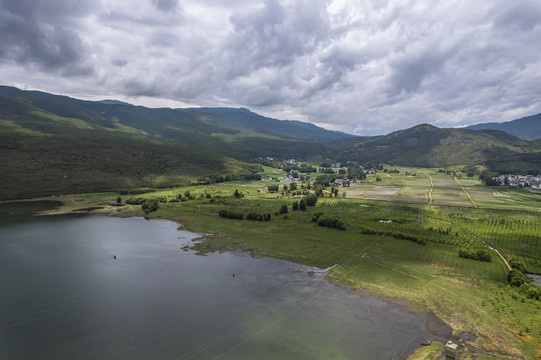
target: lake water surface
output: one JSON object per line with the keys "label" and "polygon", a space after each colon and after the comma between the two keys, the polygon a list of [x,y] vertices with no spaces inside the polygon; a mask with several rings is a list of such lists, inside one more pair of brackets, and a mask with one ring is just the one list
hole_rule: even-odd
{"label": "lake water surface", "polygon": [[35,205],[0,205],[0,359],[405,359],[422,341],[447,336],[448,329],[432,316],[409,306],[381,297],[359,295],[325,281],[323,273],[310,272],[317,269],[269,258],[254,259],[245,254],[229,253],[201,256],[180,249],[199,235],[177,230],[177,224],[169,221],[99,216],[64,216],[27,218],[25,208]]}

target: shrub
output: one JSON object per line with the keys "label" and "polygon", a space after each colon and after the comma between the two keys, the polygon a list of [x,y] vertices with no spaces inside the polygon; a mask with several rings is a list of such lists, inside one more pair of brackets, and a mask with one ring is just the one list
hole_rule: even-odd
{"label": "shrub", "polygon": [[485,249],[479,249],[477,250],[468,248],[464,248],[459,250],[459,254],[458,252],[459,257],[470,259],[487,262],[491,262],[493,260],[489,251]]}
{"label": "shrub", "polygon": [[524,262],[516,259],[511,259],[509,262],[510,266],[514,269],[516,269],[524,273],[528,272],[527,271]]}
{"label": "shrub", "polygon": [[314,222],[317,222],[319,219],[323,214],[324,213],[317,212],[319,213],[314,213],[312,216],[312,220],[310,221]]}
{"label": "shrub", "polygon": [[344,224],[339,218],[335,217],[320,216],[317,222],[319,226],[323,226],[328,228],[332,228],[340,230],[345,230],[345,226]]}
{"label": "shrub", "polygon": [[159,207],[159,204],[157,199],[153,198],[149,198],[141,204],[141,206],[145,214],[156,211]]}
{"label": "shrub", "polygon": [[233,219],[242,220],[244,219],[244,214],[239,212],[234,211],[225,209],[223,209],[219,211],[218,215],[223,218]]}
{"label": "shrub", "polygon": [[314,194],[311,194],[306,197],[306,205],[311,206],[315,206],[318,200],[318,196]]}
{"label": "shrub", "polygon": [[541,300],[541,288],[537,286],[533,285],[532,285],[528,287],[527,292],[529,298],[537,300]]}
{"label": "shrub", "polygon": [[509,272],[507,276],[507,279],[511,286],[514,286],[519,287],[524,284],[529,282],[530,280],[526,275],[519,270],[514,269]]}
{"label": "shrub", "polygon": [[264,214],[260,214],[253,212],[247,213],[246,220],[261,221],[270,221],[271,218],[271,214],[269,213]]}
{"label": "shrub", "polygon": [[136,197],[132,196],[126,200],[126,204],[133,205],[142,205],[147,199],[148,198],[140,197]]}

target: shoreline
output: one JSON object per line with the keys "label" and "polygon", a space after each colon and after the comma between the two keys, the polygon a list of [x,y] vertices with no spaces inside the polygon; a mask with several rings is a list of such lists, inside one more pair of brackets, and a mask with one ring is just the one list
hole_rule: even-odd
{"label": "shoreline", "polygon": [[[194,225],[187,220],[179,221],[183,214],[175,213],[174,216],[170,213],[152,213],[146,216],[139,214],[140,210],[138,206],[122,205],[124,206],[114,206],[110,203],[103,203],[90,202],[97,206],[82,208],[69,204],[70,198],[73,203],[73,197],[78,195],[68,196],[64,199],[52,198],[44,198],[13,200],[0,202],[0,204],[7,203],[26,202],[45,201],[60,202],[61,204],[50,210],[41,211],[37,216],[76,214],[97,214],[110,216],[127,217],[135,216],[150,219],[160,219],[172,221],[181,226],[187,230],[200,233],[200,231],[194,230]],[[453,333],[463,330],[463,328],[454,326],[443,319],[451,317],[455,314],[445,312],[445,309],[435,307],[425,301],[421,301],[405,296],[399,292],[386,292],[384,287],[379,288],[367,283],[360,283],[356,282],[352,279],[332,275],[334,268],[325,276],[326,280],[333,284],[347,287],[360,296],[365,292],[402,302],[402,301],[411,303],[413,307],[421,308],[427,313],[431,313],[449,327]],[[308,265],[297,259],[287,258],[267,249],[253,245],[249,250],[231,243],[226,247],[218,247],[212,248],[203,246],[213,242],[211,238],[217,234],[209,234],[209,237],[205,236],[195,247],[208,252],[223,252],[239,250],[247,250],[251,252],[251,256],[256,257],[264,256],[292,262],[299,264]],[[407,359],[414,359],[415,351]],[[485,346],[481,346],[481,350],[485,350]],[[420,345],[417,350],[424,348]],[[492,349],[486,349],[487,352]],[[491,338],[487,338],[492,342]]]}

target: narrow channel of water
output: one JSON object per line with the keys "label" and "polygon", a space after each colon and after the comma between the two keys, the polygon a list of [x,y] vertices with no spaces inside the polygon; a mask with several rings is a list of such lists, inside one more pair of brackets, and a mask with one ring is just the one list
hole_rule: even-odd
{"label": "narrow channel of water", "polygon": [[181,249],[190,244],[197,234],[177,230],[177,224],[165,220],[124,219],[101,216],[64,216],[29,218],[20,216],[6,222],[6,214],[17,215],[5,208],[11,205],[0,205],[4,219],[0,226],[0,359],[322,359],[403,359],[428,338],[445,337],[448,329],[428,314],[383,297],[359,295],[325,281],[323,274],[312,268],[270,258],[254,259],[243,253],[230,253],[199,256]]}

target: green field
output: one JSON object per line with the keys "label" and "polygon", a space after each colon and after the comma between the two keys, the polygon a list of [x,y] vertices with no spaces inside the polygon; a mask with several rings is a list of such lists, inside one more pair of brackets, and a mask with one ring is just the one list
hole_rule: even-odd
{"label": "green field", "polygon": [[[306,211],[292,210],[293,202],[300,200],[282,192],[282,184],[275,181],[244,181],[158,190],[138,196],[160,199],[160,209],[147,215],[151,218],[164,218],[178,221],[188,230],[202,233],[205,240],[193,245],[202,253],[238,249],[250,250],[253,256],[270,256],[323,268],[338,264],[329,274],[328,280],[348,285],[355,289],[366,289],[382,294],[415,301],[420,306],[433,312],[453,327],[456,332],[466,331],[476,333],[479,337],[474,346],[500,354],[529,359],[539,358],[541,351],[541,301],[529,298],[524,291],[507,285],[507,267],[501,258],[491,249],[492,262],[485,262],[458,257],[458,251],[463,248],[486,249],[488,245],[498,250],[508,260],[513,259],[522,261],[529,272],[541,274],[541,196],[521,190],[486,187],[474,178],[458,177],[464,189],[452,177],[432,169],[401,169],[402,174],[379,173],[351,186],[339,189],[340,197],[324,197]],[[122,206],[115,206],[117,193],[63,196],[63,213],[96,207],[105,212],[115,211],[120,216],[144,216],[140,206],[123,204],[130,195],[122,195]],[[272,214],[271,221],[230,220],[219,217],[218,212],[223,209],[244,213]],[[318,226],[311,218],[316,212],[342,219],[346,229],[342,231]],[[434,179],[433,204],[429,204],[428,194],[431,187],[429,175]],[[267,176],[279,176],[280,170],[264,168]],[[280,192],[268,192],[268,185],[280,184]],[[288,214],[277,214],[283,204],[288,206]],[[463,354],[463,358],[473,358],[472,352]],[[232,195],[236,190],[244,196],[237,198]],[[474,207],[466,192],[479,207]]]}

